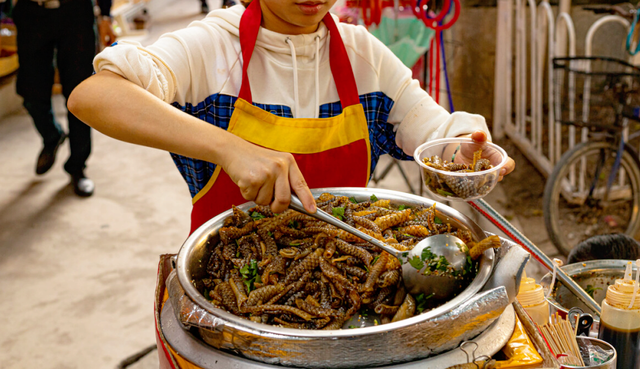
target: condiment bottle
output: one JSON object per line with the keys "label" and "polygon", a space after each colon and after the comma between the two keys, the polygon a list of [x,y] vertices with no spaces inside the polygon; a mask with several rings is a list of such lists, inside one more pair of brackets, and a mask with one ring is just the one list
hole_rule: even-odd
{"label": "condiment bottle", "polygon": [[539,325],[543,325],[548,323],[549,315],[549,305],[544,295],[543,289],[541,285],[537,284],[534,278],[527,278],[525,271],[523,273],[517,298],[519,302],[527,312],[534,322]]}
{"label": "condiment bottle", "polygon": [[[625,278],[616,280],[615,284],[608,287],[606,297],[602,302],[602,309],[598,337],[614,346],[617,352],[617,369],[640,369],[640,296],[636,296],[638,291],[638,279],[640,267],[636,273],[636,281],[631,280],[631,262],[628,262]],[[635,263],[640,266],[640,259]]]}

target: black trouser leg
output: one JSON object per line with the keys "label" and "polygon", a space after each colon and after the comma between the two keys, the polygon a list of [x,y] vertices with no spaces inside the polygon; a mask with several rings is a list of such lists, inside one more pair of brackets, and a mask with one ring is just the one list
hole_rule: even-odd
{"label": "black trouser leg", "polygon": [[[92,63],[96,49],[96,36],[93,11],[90,1],[82,0],[77,0],[66,4],[60,8],[60,26],[57,41],[57,62],[63,94],[67,99],[75,87],[81,82],[92,75],[93,71]],[[63,168],[69,173],[76,174],[83,170],[91,151],[91,129],[68,111],[70,156]]]}
{"label": "black trouser leg", "polygon": [[57,144],[63,132],[63,131],[59,124],[55,121],[53,112],[51,99],[34,100],[24,96],[23,104],[33,120],[36,128],[42,137],[44,146],[52,146]]}
{"label": "black trouser leg", "polygon": [[52,19],[47,15],[46,11],[30,1],[24,1],[17,4],[14,10],[14,19],[17,29],[17,37],[18,55],[20,67],[18,72],[17,85],[17,93],[23,97],[25,107],[33,119],[36,128],[42,137],[44,145],[52,145],[57,143],[63,130],[55,121],[51,105],[51,92],[54,76],[53,58],[55,46],[55,34],[50,30],[53,26]]}

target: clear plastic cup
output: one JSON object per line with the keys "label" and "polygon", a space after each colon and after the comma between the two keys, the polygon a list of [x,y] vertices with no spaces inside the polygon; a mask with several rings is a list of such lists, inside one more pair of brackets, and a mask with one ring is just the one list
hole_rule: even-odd
{"label": "clear plastic cup", "polygon": [[[484,197],[494,188],[499,178],[500,171],[507,161],[508,156],[504,149],[490,142],[486,142],[481,145],[469,138],[445,138],[430,141],[419,146],[414,153],[414,159],[420,165],[423,181],[430,192],[436,197],[443,200],[451,200],[468,201]],[[451,158],[443,158],[445,149],[451,146],[455,147],[465,144],[473,144],[482,149],[482,157],[499,155],[500,163],[489,169],[473,172],[454,172],[437,169],[424,163],[423,159],[437,156],[447,163],[451,163]]]}

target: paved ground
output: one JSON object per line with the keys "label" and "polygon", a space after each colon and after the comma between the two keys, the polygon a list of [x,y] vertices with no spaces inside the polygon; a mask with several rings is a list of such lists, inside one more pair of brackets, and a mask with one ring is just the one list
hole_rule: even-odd
{"label": "paved ground", "polygon": [[[167,153],[123,143],[93,132],[94,151],[88,163],[87,174],[97,183],[94,197],[82,199],[75,196],[62,166],[68,155],[68,144],[60,150],[54,169],[40,178],[34,174],[35,159],[40,149],[40,140],[27,113],[21,110],[0,120],[0,279],[0,368],[117,368],[126,359],[146,350],[155,343],[153,325],[153,300],[158,254],[177,252],[187,235],[190,198],[187,189]],[[174,3],[156,18],[152,34],[140,40],[144,43],[152,42],[158,34],[182,26],[199,17],[199,1],[181,0]],[[535,242],[550,254],[557,254],[537,225],[523,224],[517,215],[501,209]],[[403,191],[410,191],[395,166],[376,186]],[[157,359],[154,351],[127,367],[135,369],[157,368]],[[417,167],[412,163],[403,163],[412,185],[417,188],[419,181]],[[58,95],[55,99],[56,117],[66,126],[64,100]],[[500,209],[504,193],[499,185],[486,200]],[[540,277],[541,271],[533,264],[528,272]],[[380,163],[378,173],[390,162],[385,157]],[[473,215],[472,211],[463,207],[465,214]]]}

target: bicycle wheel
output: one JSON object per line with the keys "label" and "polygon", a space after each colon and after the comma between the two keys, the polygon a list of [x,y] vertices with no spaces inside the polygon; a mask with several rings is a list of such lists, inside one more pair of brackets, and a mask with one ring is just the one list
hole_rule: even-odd
{"label": "bicycle wheel", "polygon": [[625,146],[619,168],[611,187],[607,191],[607,183],[616,157],[617,147],[611,143],[601,142],[586,142],[578,145],[564,154],[553,170],[546,183],[543,200],[543,208],[545,225],[551,240],[565,256],[576,244],[594,235],[614,233],[625,233],[633,237],[640,227],[638,208],[640,201],[640,163],[637,155],[631,147]]}

